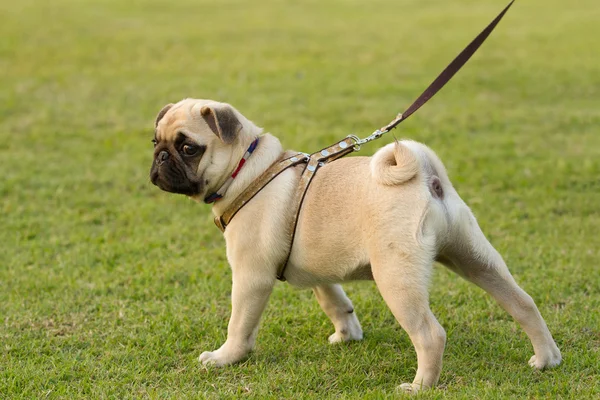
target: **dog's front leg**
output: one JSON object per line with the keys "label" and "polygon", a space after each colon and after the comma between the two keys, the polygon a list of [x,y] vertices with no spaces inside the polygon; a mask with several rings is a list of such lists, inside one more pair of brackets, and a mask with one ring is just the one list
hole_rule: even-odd
{"label": "dog's front leg", "polygon": [[235,363],[243,359],[253,348],[257,334],[260,319],[274,285],[276,279],[262,276],[249,269],[240,268],[237,272],[234,268],[232,294],[232,313],[228,327],[228,335],[224,344],[217,350],[210,352],[203,352],[198,359],[205,365],[210,364],[218,366],[222,366]]}

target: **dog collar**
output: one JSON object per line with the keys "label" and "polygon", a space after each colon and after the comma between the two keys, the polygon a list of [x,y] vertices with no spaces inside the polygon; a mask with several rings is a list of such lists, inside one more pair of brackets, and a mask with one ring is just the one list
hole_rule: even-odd
{"label": "dog collar", "polygon": [[242,158],[239,162],[237,167],[231,175],[223,185],[215,192],[206,197],[204,200],[205,203],[213,203],[217,201],[223,197],[228,188],[232,183],[235,178],[244,165],[246,161],[251,155],[256,148],[259,141],[259,137],[257,137],[250,145]]}

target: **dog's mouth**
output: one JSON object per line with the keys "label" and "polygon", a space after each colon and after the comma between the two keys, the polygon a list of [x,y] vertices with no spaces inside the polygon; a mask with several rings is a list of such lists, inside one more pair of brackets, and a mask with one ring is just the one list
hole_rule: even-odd
{"label": "dog's mouth", "polygon": [[203,189],[202,182],[188,177],[186,172],[177,168],[173,168],[170,164],[164,164],[158,165],[154,161],[150,173],[150,179],[152,183],[163,191],[190,196],[194,196],[202,193]]}
{"label": "dog's mouth", "polygon": [[150,179],[153,185],[160,187],[158,183],[159,177],[158,168],[154,168],[154,166],[153,166],[150,172]]}

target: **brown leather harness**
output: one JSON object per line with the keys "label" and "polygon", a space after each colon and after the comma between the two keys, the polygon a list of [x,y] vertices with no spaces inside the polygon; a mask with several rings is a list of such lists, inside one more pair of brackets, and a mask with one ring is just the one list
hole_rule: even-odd
{"label": "brown leather harness", "polygon": [[285,281],[284,273],[292,251],[297,224],[302,204],[310,184],[318,168],[350,153],[359,150],[361,145],[376,139],[388,132],[415,112],[441,89],[469,59],[486,39],[514,2],[512,0],[496,18],[450,63],[420,96],[403,112],[387,125],[377,130],[366,138],[360,139],[354,135],[350,135],[341,141],[312,154],[298,153],[284,158],[270,166],[264,173],[247,187],[220,216],[215,217],[214,222],[223,233],[237,212],[274,179],[286,169],[302,164],[306,164],[302,173],[290,208],[295,211],[293,220],[289,226],[287,234],[290,242],[286,258],[277,271],[277,279]]}

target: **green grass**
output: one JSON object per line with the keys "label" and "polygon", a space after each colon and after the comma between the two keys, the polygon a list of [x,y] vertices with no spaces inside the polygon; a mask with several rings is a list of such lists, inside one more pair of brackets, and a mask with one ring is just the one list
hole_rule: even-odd
{"label": "green grass", "polygon": [[[397,384],[411,380],[416,368],[415,350],[370,282],[345,285],[365,329],[365,341],[331,347],[325,340],[333,329],[309,291],[296,291],[284,283],[276,286],[265,314],[256,349],[244,363],[224,369],[205,369],[196,360],[201,351],[217,348],[224,340],[229,313],[230,275],[221,234],[212,224],[209,207],[158,190],[149,183],[154,116],[164,104],[187,97],[212,98],[232,103],[247,116],[281,138],[286,147],[310,152],[352,132],[364,136],[405,108],[438,73],[504,6],[504,1],[225,1],[20,0],[0,2],[0,303],[0,398],[393,398]],[[533,349],[521,329],[484,293],[441,267],[435,269],[431,291],[432,308],[449,335],[439,387],[424,394],[422,398],[597,398],[600,392],[600,235],[600,55],[598,48],[600,9],[596,1],[519,0],[481,50],[439,95],[393,133],[425,142],[443,158],[454,184],[478,217],[483,230],[505,258],[517,281],[536,301],[562,351],[565,363],[553,370],[538,373],[526,365]],[[391,135],[361,151],[367,155],[393,139]]]}

